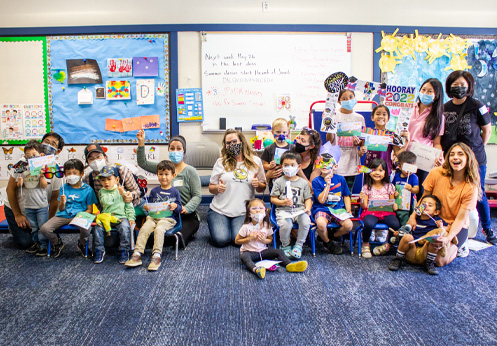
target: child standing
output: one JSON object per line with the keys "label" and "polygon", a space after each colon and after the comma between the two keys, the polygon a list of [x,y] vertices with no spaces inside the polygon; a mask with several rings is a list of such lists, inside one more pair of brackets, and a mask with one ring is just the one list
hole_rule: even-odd
{"label": "child standing", "polygon": [[399,244],[396,256],[391,262],[388,269],[392,271],[398,271],[405,261],[415,265],[424,265],[424,269],[431,275],[438,275],[439,273],[434,262],[438,252],[431,243],[427,242],[420,244],[419,242],[409,243],[411,241],[419,238],[436,229],[447,225],[439,216],[442,206],[440,201],[435,195],[426,195],[421,200],[420,204],[425,204],[424,214],[416,216],[416,226],[412,233],[404,235]]}
{"label": "child standing", "polygon": [[[115,226],[119,234],[120,244],[119,251],[120,249],[119,262],[124,264],[129,259],[130,243],[130,239],[131,233],[134,227],[135,219],[134,206],[130,203],[124,203],[123,196],[127,195],[131,197],[129,192],[125,193],[123,185],[118,185],[118,177],[115,176],[116,171],[113,166],[106,165],[102,169],[98,177],[103,187],[99,191],[99,200],[102,207],[101,212],[110,214],[116,217],[119,221]],[[104,236],[104,228],[101,224],[94,227],[95,250],[94,263],[101,263],[105,257]]]}
{"label": "child standing", "polygon": [[246,202],[246,214],[244,223],[235,240],[236,244],[241,245],[240,252],[241,261],[246,265],[247,269],[251,271],[261,279],[265,279],[266,267],[256,267],[254,261],[263,260],[270,260],[274,259],[281,261],[281,265],[285,267],[288,272],[302,272],[306,270],[307,266],[307,261],[301,261],[292,263],[281,249],[268,249],[267,244],[272,243],[272,231],[264,202],[259,199],[255,199]]}
{"label": "child standing", "polygon": [[[365,183],[360,194],[362,212],[360,218],[364,223],[362,235],[363,239],[362,248],[362,257],[371,259],[372,255],[369,246],[369,240],[375,225],[380,221],[396,231],[400,226],[399,222],[395,214],[397,206],[394,202],[393,207],[393,211],[368,211],[368,202],[372,200],[383,200],[394,199],[395,190],[394,186],[390,183],[390,179],[387,174],[387,163],[382,159],[374,159],[370,162],[369,167],[373,172],[364,175],[364,181]],[[387,252],[390,248],[390,244],[386,243],[385,245],[375,248],[374,255],[381,255]]]}
{"label": "child standing", "polygon": [[[29,170],[23,173],[14,173],[14,177],[17,181],[17,186],[21,188],[24,195],[25,203],[25,215],[31,227],[31,233],[33,244],[26,252],[40,256],[45,256],[48,252],[48,241],[40,232],[40,227],[48,221],[49,217],[48,201],[46,189],[48,185],[42,169],[42,174],[32,176]],[[26,161],[40,156],[44,156],[43,149],[41,143],[35,140],[31,140],[24,146],[24,153]]]}
{"label": "child standing", "polygon": [[[70,223],[77,213],[82,212],[92,213],[93,205],[98,203],[94,190],[88,185],[82,182],[82,178],[84,174],[84,165],[79,159],[70,159],[64,165],[64,174],[67,182],[59,191],[59,202],[58,211],[55,216],[46,222],[41,228],[41,233],[52,243],[51,257],[58,257],[64,245],[61,238],[54,232],[59,228]],[[80,236],[77,247],[83,257],[87,257],[85,254],[86,243],[91,230],[80,228]],[[89,256],[92,257],[89,250]]]}
{"label": "child standing", "polygon": [[[301,158],[300,155],[292,152],[285,152],[281,158],[282,169],[284,176],[275,180],[273,188],[271,192],[271,201],[276,207],[276,218],[280,233],[280,238],[282,249],[286,256],[300,259],[303,245],[307,236],[310,225],[310,219],[309,217],[312,205],[310,186],[307,181],[296,175],[300,169]],[[290,244],[290,233],[293,226],[293,222],[297,222],[299,226],[296,243],[292,250]]]}
{"label": "child standing", "polygon": [[282,174],[282,170],[280,162],[280,159],[283,153],[289,150],[293,150],[293,145],[290,145],[287,141],[289,134],[288,122],[282,118],[278,118],[273,121],[271,130],[275,140],[271,145],[265,148],[261,158],[263,163],[263,167],[266,172],[266,179],[269,185],[269,190],[271,191],[273,184],[273,180],[279,178]]}
{"label": "child standing", "polygon": [[154,212],[149,212],[145,222],[141,228],[138,236],[134,252],[130,260],[124,264],[129,267],[136,267],[142,265],[142,261],[141,257],[144,252],[147,241],[150,235],[154,233],[153,255],[150,263],[148,267],[149,272],[158,270],[161,264],[161,257],[164,240],[164,235],[166,231],[173,228],[179,220],[179,215],[182,210],[181,198],[179,192],[176,188],[171,186],[171,182],[175,175],[175,165],[170,161],[162,160],[157,166],[157,173],[160,186],[154,188],[151,192],[146,205],[144,206],[145,210],[149,211],[148,202],[156,203],[163,202],[169,203],[169,210]]}
{"label": "child standing", "polygon": [[336,170],[338,166],[334,158],[329,154],[323,153],[316,163],[316,167],[321,168],[321,175],[313,179],[312,183],[312,187],[314,195],[312,212],[315,218],[318,233],[323,241],[326,248],[333,254],[338,255],[344,253],[341,244],[336,242],[328,237],[327,226],[330,222],[338,223],[341,227],[333,233],[333,238],[339,238],[352,230],[353,226],[352,220],[349,219],[341,220],[333,216],[330,211],[330,207],[339,213],[346,211],[349,214],[351,211],[351,205],[350,192],[344,177],[334,174],[334,170]]}
{"label": "child standing", "polygon": [[[414,173],[410,173],[406,172],[403,166],[405,164],[409,164],[414,165],[416,162],[416,155],[409,151],[402,151],[398,157],[398,165],[400,172],[396,173],[392,182],[396,190],[395,195],[398,208],[396,214],[401,226],[404,226],[408,220],[414,204],[414,197],[419,191],[419,183],[417,175]],[[408,208],[403,208],[402,205],[406,206],[406,201],[403,200],[408,199]]]}

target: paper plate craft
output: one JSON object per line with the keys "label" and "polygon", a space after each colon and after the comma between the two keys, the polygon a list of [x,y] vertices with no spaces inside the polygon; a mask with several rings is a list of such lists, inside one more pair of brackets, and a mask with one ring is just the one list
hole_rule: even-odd
{"label": "paper plate craft", "polygon": [[114,81],[107,81],[106,88],[106,100],[122,100],[131,99],[130,86],[130,81],[122,80],[118,80]]}
{"label": "paper plate craft", "polygon": [[133,57],[133,77],[154,77],[158,76],[158,57]]}
{"label": "paper plate craft", "polygon": [[338,92],[346,87],[348,82],[348,78],[346,74],[342,72],[336,72],[327,77],[324,83],[324,85],[327,91],[331,93],[338,93]]}
{"label": "paper plate craft", "polygon": [[68,75],[68,84],[98,84],[102,83],[102,77],[100,69],[98,64],[96,60],[92,59],[67,59],[66,63]]}

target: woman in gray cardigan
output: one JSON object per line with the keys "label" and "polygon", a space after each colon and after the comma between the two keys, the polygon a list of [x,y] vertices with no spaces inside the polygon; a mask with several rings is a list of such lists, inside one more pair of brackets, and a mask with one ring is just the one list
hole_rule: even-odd
{"label": "woman in gray cardigan", "polygon": [[[176,176],[172,179],[172,186],[179,190],[183,207],[181,213],[182,227],[181,232],[186,244],[190,241],[193,235],[198,231],[200,222],[196,210],[202,199],[200,178],[195,168],[185,163],[183,159],[186,149],[186,142],[183,136],[175,136],[171,138],[169,146],[169,158],[174,163]],[[138,165],[143,169],[156,175],[157,171],[157,162],[153,162],[147,161],[144,147],[145,143],[145,132],[141,129],[137,134],[138,143],[137,156]]]}

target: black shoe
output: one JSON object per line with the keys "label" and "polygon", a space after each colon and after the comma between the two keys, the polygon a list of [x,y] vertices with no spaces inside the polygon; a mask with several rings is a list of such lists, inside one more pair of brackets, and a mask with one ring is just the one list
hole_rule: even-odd
{"label": "black shoe", "polygon": [[439,275],[439,271],[438,270],[435,266],[434,260],[430,262],[425,262],[425,270],[426,270],[428,274],[433,275]]}
{"label": "black shoe", "polygon": [[395,257],[391,262],[389,266],[388,267],[389,270],[394,271],[398,271],[404,263],[405,260],[404,257]]}
{"label": "black shoe", "polygon": [[32,246],[27,249],[26,248],[26,253],[32,254],[36,254],[41,248],[41,244],[38,242],[34,242]]}
{"label": "black shoe", "polygon": [[338,255],[343,254],[343,250],[341,244],[338,244],[336,243],[332,240],[331,240],[326,244],[325,242],[325,245],[330,252],[335,255]]}
{"label": "black shoe", "polygon": [[497,236],[491,228],[489,229],[482,229],[483,234],[486,236],[487,242],[493,245],[497,245]]}
{"label": "black shoe", "polygon": [[84,258],[91,258],[92,256],[92,252],[90,248],[89,247],[87,251],[87,255],[85,254],[86,252],[86,243],[85,245],[81,245],[78,241],[77,247],[79,251]]}
{"label": "black shoe", "polygon": [[43,257],[48,256],[48,249],[46,248],[40,248],[36,253],[35,255],[39,257]]}
{"label": "black shoe", "polygon": [[58,244],[53,245],[51,249],[50,257],[56,258],[59,257],[59,256],[64,245],[61,239],[59,237],[59,241]]}

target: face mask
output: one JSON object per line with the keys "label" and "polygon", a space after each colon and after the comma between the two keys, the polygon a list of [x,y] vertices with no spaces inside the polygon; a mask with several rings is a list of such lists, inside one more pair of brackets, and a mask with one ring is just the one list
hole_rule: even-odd
{"label": "face mask", "polygon": [[77,184],[80,181],[81,177],[77,175],[68,175],[70,176],[66,176],[66,180],[68,184],[73,185]]}
{"label": "face mask", "polygon": [[264,219],[265,215],[265,213],[257,213],[253,214],[250,214],[251,218],[258,223],[259,223]]}
{"label": "face mask", "polygon": [[96,172],[100,172],[100,171],[106,164],[106,160],[104,159],[97,159],[90,163],[90,165],[89,165],[92,170]]}
{"label": "face mask", "polygon": [[234,144],[230,144],[226,149],[227,152],[229,156],[234,157],[238,156],[241,152],[242,148],[242,143],[238,143]]}
{"label": "face mask", "polygon": [[298,153],[302,153],[306,151],[306,146],[303,145],[295,141],[295,151]]}
{"label": "face mask", "polygon": [[285,142],[286,138],[286,136],[282,134],[278,135],[275,134],[274,137],[276,141],[281,142],[279,143]]}
{"label": "face mask", "polygon": [[349,110],[353,110],[354,106],[357,104],[357,100],[354,98],[353,99],[346,101],[340,101],[341,106],[345,109]]}
{"label": "face mask", "polygon": [[419,97],[420,102],[425,105],[429,105],[433,103],[434,101],[434,95],[428,95],[423,93],[419,93],[418,97]]}
{"label": "face mask", "polygon": [[467,92],[467,87],[459,86],[455,87],[451,87],[450,89],[450,93],[454,98],[461,99],[465,97]]}
{"label": "face mask", "polygon": [[284,175],[291,178],[292,177],[296,175],[299,169],[298,167],[290,166],[285,166],[287,167],[283,167],[282,172],[283,170]]}
{"label": "face mask", "polygon": [[183,159],[184,153],[181,151],[172,151],[170,152],[169,153],[169,157],[171,161],[175,164],[179,164]]}
{"label": "face mask", "polygon": [[44,143],[42,143],[42,148],[45,155],[54,155],[56,152],[57,150],[58,149],[48,144]]}

